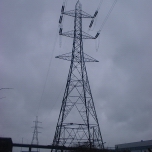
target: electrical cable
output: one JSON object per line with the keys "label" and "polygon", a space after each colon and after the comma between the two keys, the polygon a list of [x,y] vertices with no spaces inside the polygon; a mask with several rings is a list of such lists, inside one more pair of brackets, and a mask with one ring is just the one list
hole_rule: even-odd
{"label": "electrical cable", "polygon": [[46,76],[43,88],[42,92],[39,103],[38,104],[37,115],[35,116],[38,116],[40,105],[41,101],[42,103],[43,95],[46,87],[47,79],[48,81],[48,76],[49,74],[52,61],[54,52],[55,51],[55,47],[57,42],[58,35],[58,31],[57,29],[55,40],[53,47],[52,53],[51,54],[50,63],[49,61],[49,66]]}
{"label": "electrical cable", "polygon": [[[54,108],[57,103],[61,93],[63,90],[66,83],[67,82],[65,82],[60,91],[57,97],[56,98],[54,103],[50,110],[50,114],[51,112]],[[69,0],[66,0],[65,7],[65,11],[67,6],[67,1]],[[71,23],[70,26],[71,28]],[[65,42],[65,44],[66,44],[66,43]]]}
{"label": "electrical cable", "polygon": [[[100,0],[99,7],[98,5],[97,11],[99,11],[103,2],[103,0]],[[97,20],[97,16],[94,20],[94,24],[92,30],[90,31],[93,31],[96,25]]]}
{"label": "electrical cable", "polygon": [[98,12],[102,4],[103,0],[100,0],[99,6],[98,6],[97,10]]}
{"label": "electrical cable", "polygon": [[[110,9],[103,22],[101,25],[100,30],[99,28],[99,33],[101,32],[105,24],[113,10],[117,2],[117,0],[115,0],[112,5]],[[96,50],[97,52],[99,48],[99,45],[100,41],[99,40]],[[100,35],[99,34],[99,39],[100,39]]]}
{"label": "electrical cable", "polygon": [[102,37],[99,36],[95,41],[96,52],[97,52],[99,48],[100,38]]}
{"label": "electrical cable", "polygon": [[[42,102],[43,95],[45,90],[48,77],[49,74],[52,61],[54,52],[55,51],[55,47],[57,42],[58,36],[58,31],[59,29],[57,29],[55,40],[52,52],[51,57],[49,64],[49,67],[47,72],[46,77],[43,88],[39,103],[38,104],[37,117],[39,112],[40,107],[40,103]],[[64,5],[66,10],[67,2],[68,0],[63,0],[63,7]],[[59,27],[60,28],[60,24]],[[63,19],[63,21],[64,21],[64,20]]]}
{"label": "electrical cable", "polygon": [[[97,19],[97,15],[103,2],[103,0],[100,0],[99,4],[96,11],[95,12],[95,13],[92,19],[88,29],[88,33],[90,31],[93,31],[96,25]],[[92,26],[93,24],[93,28]]]}
{"label": "electrical cable", "polygon": [[99,31],[101,32],[104,26],[110,15],[115,6],[117,2],[117,0],[115,0],[112,5],[110,9],[103,22],[101,26]]}

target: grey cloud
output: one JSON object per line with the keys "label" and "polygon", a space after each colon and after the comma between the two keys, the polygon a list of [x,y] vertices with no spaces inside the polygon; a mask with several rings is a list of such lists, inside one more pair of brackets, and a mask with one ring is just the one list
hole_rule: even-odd
{"label": "grey cloud", "polygon": [[[53,49],[58,29],[58,21],[62,2],[58,0],[48,1],[32,0],[15,0],[13,1],[5,0],[0,1],[0,9],[1,13],[0,26],[0,64],[0,87],[13,87],[13,90],[5,91],[0,92],[0,96],[6,96],[6,99],[0,100],[0,127],[1,131],[0,136],[11,136],[15,142],[20,142],[23,137],[24,141],[30,143],[32,138],[32,131],[31,126],[36,114],[39,110],[39,119],[42,123],[43,130],[39,137],[40,143],[51,144],[53,137],[61,103],[70,63],[62,60],[54,59],[55,55],[63,54],[71,51],[72,47],[72,40],[62,37],[62,48],[59,47],[59,37],[58,35],[54,53]],[[101,33],[99,50],[95,51],[95,41],[84,41],[84,52],[100,61],[97,63],[86,63],[91,87],[104,141],[106,141],[106,146],[113,146],[119,143],[151,139],[151,130],[152,124],[150,120],[152,114],[151,111],[152,83],[151,79],[152,75],[151,69],[152,63],[151,56],[152,26],[151,17],[151,0],[141,0],[135,1],[127,0],[118,1],[113,11],[105,25]],[[113,1],[104,1],[101,7],[94,31],[90,31],[90,35],[95,35],[104,19]],[[83,7],[86,12],[93,14],[98,5],[99,1],[90,0],[87,4],[86,0],[82,0]],[[66,16],[64,22],[64,31],[72,30],[73,26],[73,19]],[[73,9],[76,1],[75,0],[67,2],[67,10]],[[42,99],[41,98],[46,77],[49,67],[50,60],[52,60]],[[88,26],[91,20],[85,20],[83,30],[87,32]]]}

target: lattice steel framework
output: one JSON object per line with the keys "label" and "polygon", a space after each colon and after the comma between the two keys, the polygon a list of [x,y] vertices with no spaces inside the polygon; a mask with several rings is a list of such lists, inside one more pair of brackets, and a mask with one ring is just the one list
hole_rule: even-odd
{"label": "lattice steel framework", "polygon": [[[34,126],[31,128],[34,128],[33,137],[32,138],[31,145],[35,145],[33,144],[38,145],[39,145],[38,135],[40,132],[38,130],[38,129],[43,127],[39,127],[39,125],[37,124],[42,123],[38,121],[38,116],[36,116],[36,120],[34,121],[32,122],[34,122]],[[39,152],[39,150],[37,147],[37,152]]]}
{"label": "lattice steel framework", "polygon": [[[57,58],[66,60],[71,61],[69,72],[66,85],[59,116],[57,124],[54,138],[53,143],[54,146],[68,146],[66,147],[75,146],[85,146],[89,148],[96,148],[103,149],[104,146],[99,125],[95,108],[91,91],[88,78],[86,69],[85,62],[99,62],[83,52],[83,39],[93,39],[97,38],[98,34],[94,37],[82,31],[82,18],[93,18],[92,16],[82,11],[82,4],[78,1],[75,6],[75,10],[66,12],[64,12],[64,8],[62,8],[62,14],[68,15],[74,17],[74,31],[62,33],[62,28],[60,28],[59,34],[62,35],[73,38],[73,48],[71,53],[64,54],[56,57]],[[79,114],[80,118],[76,118]]]}

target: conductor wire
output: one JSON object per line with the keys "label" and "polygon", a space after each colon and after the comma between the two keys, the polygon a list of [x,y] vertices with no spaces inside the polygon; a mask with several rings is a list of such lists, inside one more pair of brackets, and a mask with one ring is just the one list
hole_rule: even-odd
{"label": "conductor wire", "polygon": [[112,5],[110,9],[103,22],[101,26],[99,31],[101,32],[105,24],[109,17],[115,6],[117,2],[117,0],[115,0]]}
{"label": "conductor wire", "polygon": [[[38,104],[37,115],[36,113],[37,117],[39,112],[40,107],[40,103],[42,102],[43,97],[46,86],[46,85],[48,78],[50,70],[51,64],[52,64],[53,56],[55,50],[56,42],[57,44],[58,34],[58,30],[60,29],[57,29],[56,36],[55,35],[55,40],[52,51],[50,60],[49,65],[49,66],[46,76],[43,88],[39,103]],[[67,1],[69,0],[63,0],[63,4],[66,8],[67,5]]]}
{"label": "conductor wire", "polygon": [[49,66],[46,76],[43,88],[42,92],[39,103],[38,104],[37,117],[39,112],[40,106],[41,101],[42,102],[43,97],[46,86],[46,85],[48,78],[50,70],[50,69],[52,62],[53,56],[55,49],[55,48],[57,41],[58,35],[58,31],[57,29],[55,40],[52,51],[50,60],[49,65]]}
{"label": "conductor wire", "polygon": [[[117,0],[115,0],[112,5],[110,9],[103,22],[101,25],[99,32],[100,33],[102,30],[109,17],[113,10],[117,2]],[[100,39],[100,35],[99,35],[99,39],[96,49],[97,52],[99,48]]]}

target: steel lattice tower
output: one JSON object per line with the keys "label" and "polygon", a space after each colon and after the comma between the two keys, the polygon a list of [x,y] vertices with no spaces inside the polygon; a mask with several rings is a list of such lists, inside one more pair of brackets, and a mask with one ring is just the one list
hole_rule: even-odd
{"label": "steel lattice tower", "polygon": [[[42,123],[38,121],[38,116],[36,116],[36,120],[34,121],[32,122],[34,122],[34,126],[31,128],[35,128],[34,129],[31,145],[35,144],[38,145],[39,145],[38,135],[40,132],[39,133],[38,128],[43,128],[38,126],[40,125],[37,124]],[[37,147],[37,152],[39,152],[39,150]]]}
{"label": "steel lattice tower", "polygon": [[[88,78],[86,69],[85,62],[99,62],[83,52],[83,39],[94,39],[98,37],[99,33],[94,37],[82,31],[82,18],[94,18],[94,17],[82,11],[82,4],[78,1],[75,6],[75,10],[71,11],[64,12],[64,8],[62,5],[62,13],[59,22],[61,24],[63,15],[66,15],[74,17],[74,31],[71,31],[63,33],[61,27],[59,33],[59,34],[65,36],[73,38],[73,46],[72,53],[68,53],[55,57],[57,58],[66,60],[71,61],[69,72],[66,85],[59,116],[54,137],[53,144],[55,146],[68,146],[66,147],[75,146],[80,146],[84,145],[90,148],[97,148],[104,149],[104,144],[102,138],[100,129],[95,108],[91,91]],[[78,114],[81,119],[77,119]],[[71,112],[75,109],[74,113]]]}

